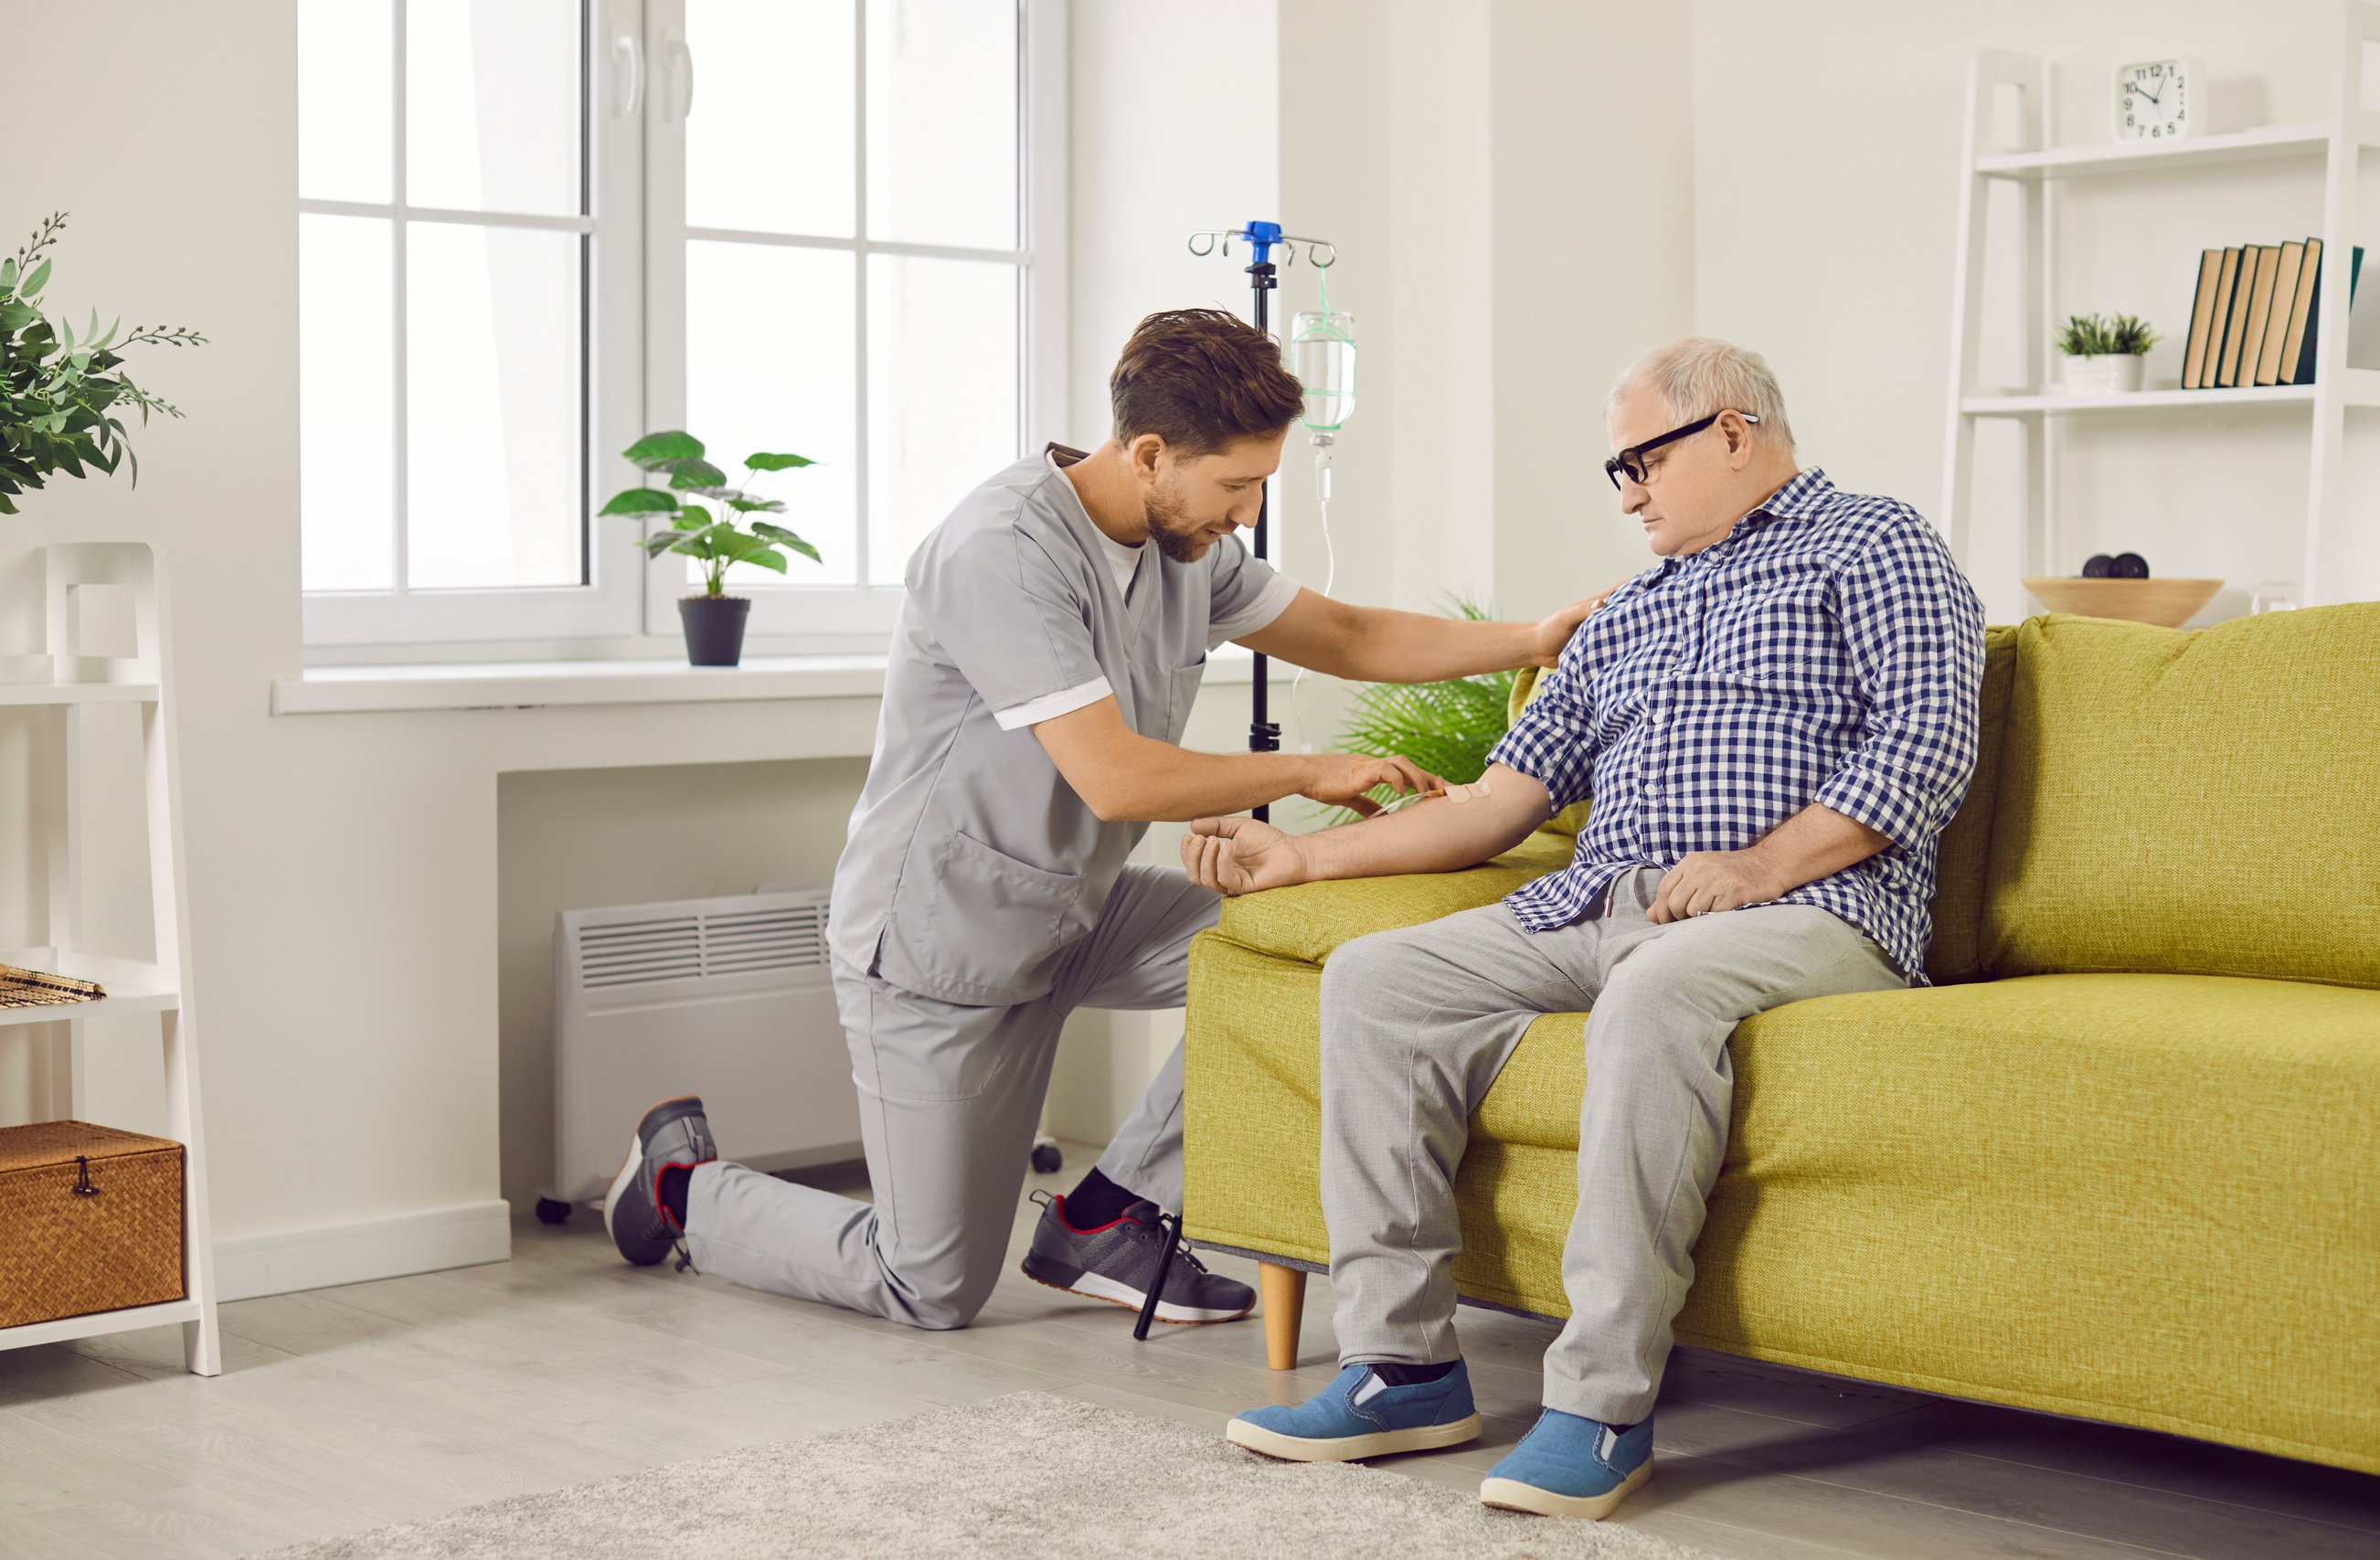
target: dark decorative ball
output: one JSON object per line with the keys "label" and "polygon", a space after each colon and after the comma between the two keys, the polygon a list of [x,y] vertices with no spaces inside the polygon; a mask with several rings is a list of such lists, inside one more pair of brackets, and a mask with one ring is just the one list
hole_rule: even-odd
{"label": "dark decorative ball", "polygon": [[2112,576],[2120,579],[2145,579],[2150,577],[2149,566],[2143,556],[2135,552],[2127,551],[2117,555],[2113,562]]}
{"label": "dark decorative ball", "polygon": [[2082,567],[2082,577],[2095,579],[2114,577],[2114,560],[2107,554],[2093,554]]}

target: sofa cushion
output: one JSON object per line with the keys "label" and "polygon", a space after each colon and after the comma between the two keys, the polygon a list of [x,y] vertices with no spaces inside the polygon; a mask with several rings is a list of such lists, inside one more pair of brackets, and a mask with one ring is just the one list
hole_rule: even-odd
{"label": "sofa cushion", "polygon": [[1977,761],[1960,807],[1937,840],[1936,889],[1931,903],[1932,932],[1925,961],[1927,976],[1939,986],[1988,978],[1982,938],[1983,913],[2009,704],[2017,657],[2018,627],[2011,624],[1985,628],[1985,660],[1980,690]]}
{"label": "sofa cushion", "polygon": [[1567,865],[1574,852],[1575,840],[1542,829],[1508,853],[1485,865],[1463,871],[1310,883],[1224,900],[1220,926],[1221,935],[1251,949],[1318,965],[1342,943],[1368,933],[1411,925],[1496,901],[1536,877]]}
{"label": "sofa cushion", "polygon": [[2054,613],[2022,624],[1993,836],[1983,937],[1985,961],[2001,975],[2105,970],[2233,974],[2380,987],[2380,604],[2363,603],[2240,618],[2195,633]]}

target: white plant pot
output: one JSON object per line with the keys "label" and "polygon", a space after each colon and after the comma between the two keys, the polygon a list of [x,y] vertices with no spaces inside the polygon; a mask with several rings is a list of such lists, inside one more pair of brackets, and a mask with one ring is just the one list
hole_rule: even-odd
{"label": "white plant pot", "polygon": [[2144,357],[2140,354],[2066,356],[2061,358],[2060,376],[2062,389],[2072,393],[2106,393],[2136,392],[2142,389]]}

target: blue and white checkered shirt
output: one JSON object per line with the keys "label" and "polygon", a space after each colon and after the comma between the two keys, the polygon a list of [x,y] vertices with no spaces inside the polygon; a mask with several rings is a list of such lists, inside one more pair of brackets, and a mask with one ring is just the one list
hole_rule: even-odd
{"label": "blue and white checkered shirt", "polygon": [[1687,853],[1744,849],[1814,802],[1884,833],[1892,843],[1874,855],[1773,901],[1822,907],[1865,932],[1915,985],[1923,986],[1938,836],[1962,800],[1976,757],[1984,637],[1983,606],[1936,530],[1911,507],[1892,499],[1841,493],[1815,468],[1802,472],[1707,549],[1662,561],[1617,587],[1580,628],[1491,759],[1544,782],[1557,809],[1594,796],[1572,865],[1527,885],[1506,899],[1523,926],[1543,931],[1585,918],[1617,876],[1636,865],[1672,869]]}

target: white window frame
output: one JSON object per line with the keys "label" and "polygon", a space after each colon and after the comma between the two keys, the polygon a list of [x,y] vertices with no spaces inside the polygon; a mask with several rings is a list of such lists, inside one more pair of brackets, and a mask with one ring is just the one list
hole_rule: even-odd
{"label": "white window frame", "polygon": [[[686,44],[684,0],[585,0],[588,215],[554,218],[432,210],[405,204],[405,6],[395,3],[392,201],[382,204],[301,199],[299,211],[391,218],[395,357],[396,588],[304,593],[306,659],[310,664],[674,658],[685,653],[675,600],[687,592],[682,554],[644,560],[634,526],[590,513],[642,476],[616,453],[649,430],[684,425],[684,104],[695,67]],[[586,233],[589,584],[573,587],[419,590],[405,587],[406,402],[404,232],[408,218]],[[1065,424],[1067,190],[1066,49],[1063,0],[1019,0],[1020,249],[993,251],[890,243],[860,238],[777,240],[857,255],[856,437],[864,543],[867,441],[866,256],[873,252],[1010,260],[1020,267],[1020,452],[1060,435]],[[756,599],[746,639],[747,656],[882,651],[903,593],[897,586],[745,587]],[[866,0],[850,0],[856,9],[856,212],[863,217],[866,188]]]}

